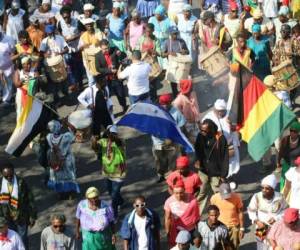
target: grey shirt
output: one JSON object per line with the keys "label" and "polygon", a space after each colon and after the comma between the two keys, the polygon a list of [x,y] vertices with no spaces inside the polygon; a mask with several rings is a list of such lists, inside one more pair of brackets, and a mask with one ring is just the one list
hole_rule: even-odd
{"label": "grey shirt", "polygon": [[41,243],[40,250],[74,250],[76,249],[75,242],[75,236],[70,227],[66,226],[64,232],[59,234],[54,233],[50,225],[42,231],[41,238]]}

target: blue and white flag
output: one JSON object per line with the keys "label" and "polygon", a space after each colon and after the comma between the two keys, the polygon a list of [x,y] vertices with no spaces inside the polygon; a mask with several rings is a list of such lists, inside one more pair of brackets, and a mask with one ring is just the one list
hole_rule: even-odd
{"label": "blue and white flag", "polygon": [[125,126],[134,128],[144,133],[150,134],[161,139],[169,139],[176,143],[181,144],[184,148],[187,153],[194,152],[194,149],[192,145],[176,124],[173,118],[167,111],[160,107],[156,105],[149,103],[139,102],[133,105],[132,105],[128,112],[115,124],[121,126]]}

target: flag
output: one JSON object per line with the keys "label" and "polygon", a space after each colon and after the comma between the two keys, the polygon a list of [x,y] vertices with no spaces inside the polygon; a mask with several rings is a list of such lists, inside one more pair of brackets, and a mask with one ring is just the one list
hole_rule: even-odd
{"label": "flag", "polygon": [[144,133],[150,134],[161,139],[169,139],[176,143],[180,144],[184,147],[186,152],[195,152],[193,147],[185,136],[177,126],[175,121],[171,115],[167,111],[160,107],[156,105],[149,103],[142,102],[138,102],[132,106],[128,112],[115,124],[121,126],[125,126],[134,128]]}
{"label": "flag", "polygon": [[294,113],[264,85],[262,81],[246,69],[240,65],[241,70],[236,78],[236,83],[234,87],[234,92],[231,99],[231,105],[229,115],[229,119],[237,124],[242,138],[248,145],[248,153],[255,161],[259,161],[274,142],[282,133],[285,129],[296,117]]}
{"label": "flag", "polygon": [[23,101],[23,106],[20,114],[17,120],[16,126],[9,140],[5,150],[8,154],[13,155],[17,157],[21,155],[27,146],[38,134],[47,129],[47,125],[49,121],[56,118],[56,114],[44,105],[41,101],[37,100],[33,96],[25,95]]}

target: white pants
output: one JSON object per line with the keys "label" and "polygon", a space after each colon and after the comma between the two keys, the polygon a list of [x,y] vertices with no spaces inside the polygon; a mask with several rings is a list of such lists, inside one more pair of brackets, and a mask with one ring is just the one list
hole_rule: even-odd
{"label": "white pants", "polygon": [[13,84],[12,75],[8,76],[3,75],[3,79],[1,76],[0,79],[0,93],[2,94],[2,98],[3,102],[8,102],[10,101],[12,96]]}

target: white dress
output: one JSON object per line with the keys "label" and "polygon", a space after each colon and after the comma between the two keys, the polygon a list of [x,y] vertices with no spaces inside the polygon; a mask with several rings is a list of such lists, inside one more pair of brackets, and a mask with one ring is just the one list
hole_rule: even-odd
{"label": "white dress", "polygon": [[193,61],[196,59],[196,44],[193,44],[193,41],[192,36],[195,24],[197,20],[197,18],[196,17],[192,15],[189,20],[187,20],[185,19],[183,14],[178,14],[178,29],[180,33],[180,37],[184,40],[186,44]]}
{"label": "white dress", "polygon": [[24,17],[25,12],[23,9],[19,9],[19,11],[17,15],[13,16],[11,13],[11,9],[8,9],[7,12],[8,17],[6,29],[6,33],[7,35],[12,37],[15,41],[16,42],[18,42],[18,33],[23,30],[24,30],[23,15]]}
{"label": "white dress", "polygon": [[[291,190],[289,202],[289,206],[292,208],[300,209],[300,170],[297,171],[297,169],[296,167],[292,167],[286,172],[285,176],[287,180],[291,182]],[[298,168],[299,169],[299,166]]]}

